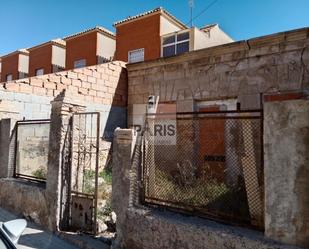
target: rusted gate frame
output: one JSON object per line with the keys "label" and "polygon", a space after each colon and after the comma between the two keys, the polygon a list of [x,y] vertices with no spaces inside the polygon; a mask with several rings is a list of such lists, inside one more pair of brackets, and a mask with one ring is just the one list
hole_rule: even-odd
{"label": "rusted gate frame", "polygon": [[19,178],[31,181],[33,181],[41,183],[46,183],[46,179],[42,179],[34,176],[24,175],[26,174],[21,174],[16,172],[17,162],[17,152],[18,142],[17,144],[18,138],[18,127],[21,125],[26,125],[45,124],[50,124],[51,120],[49,119],[36,119],[32,120],[22,120],[16,121],[15,128],[14,127],[13,132],[15,129],[15,143],[14,156],[14,160],[13,177],[15,178]]}
{"label": "rusted gate frame", "polygon": [[[150,197],[148,183],[148,178],[146,174],[147,167],[146,156],[146,147],[145,142],[143,142],[142,151],[143,151],[142,162],[142,180],[142,187],[141,200],[144,205],[147,205],[172,210],[186,214],[202,217],[229,224],[238,225],[249,227],[259,230],[264,230],[264,227],[257,226],[250,224],[250,225],[242,223],[241,219],[238,219],[237,222],[224,219],[224,217],[229,218],[226,214],[224,216],[220,216],[220,214],[216,215],[210,212],[205,211],[201,212],[198,207],[187,205],[182,204],[184,203],[179,202],[164,200],[157,198]],[[146,121],[145,130],[143,134],[145,140],[145,132],[148,128],[148,118],[156,119],[156,117],[174,115],[176,120],[184,120],[188,119],[192,120],[205,119],[226,119],[224,120],[233,119],[242,119],[247,120],[252,119],[256,119],[260,120],[259,124],[260,128],[261,166],[260,164],[261,172],[261,176],[262,182],[263,180],[264,171],[263,128],[263,109],[249,110],[223,111],[207,112],[190,112],[168,113],[151,113],[146,114]],[[227,114],[240,114],[240,116],[230,116]],[[264,192],[264,181],[262,183],[262,192]],[[264,199],[262,194],[262,206],[264,203]],[[198,118],[198,115],[203,116]],[[249,114],[246,117],[245,114]],[[229,217],[232,219],[233,216]]]}
{"label": "rusted gate frame", "polygon": [[[73,157],[74,151],[73,153],[74,139],[74,121],[76,116],[85,116],[85,122],[87,121],[86,118],[87,115],[91,115],[91,118],[94,114],[95,115],[97,116],[97,120],[96,125],[97,125],[96,136],[96,155],[95,176],[95,188],[94,193],[93,195],[80,192],[72,190],[72,180],[73,158],[71,158],[69,168],[70,166],[70,176],[68,192],[70,207],[69,214],[70,218],[69,216],[70,223],[72,220],[72,196],[73,194],[79,196],[85,196],[88,198],[93,199],[93,228],[92,232],[95,236],[97,232],[97,208],[98,186],[98,181],[99,159],[99,150],[100,142],[99,144],[100,132],[100,113],[98,112],[81,112],[79,113],[75,113],[72,115],[71,124],[71,138],[70,145],[71,157]],[[92,127],[92,123],[91,121],[91,125]]]}

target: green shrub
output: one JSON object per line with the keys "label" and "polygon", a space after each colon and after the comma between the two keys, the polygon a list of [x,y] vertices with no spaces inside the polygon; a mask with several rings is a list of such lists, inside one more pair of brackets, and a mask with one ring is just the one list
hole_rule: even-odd
{"label": "green shrub", "polygon": [[40,168],[32,172],[32,175],[37,178],[40,179],[46,180],[47,176],[47,169],[41,166]]}

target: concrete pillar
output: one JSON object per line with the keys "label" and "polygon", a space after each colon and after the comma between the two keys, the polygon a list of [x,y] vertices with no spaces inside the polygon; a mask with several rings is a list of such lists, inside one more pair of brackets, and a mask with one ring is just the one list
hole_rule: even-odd
{"label": "concrete pillar", "polygon": [[9,177],[11,176],[12,170],[9,166],[10,146],[11,122],[12,124],[11,119],[2,119],[0,122],[0,178],[4,178]]}
{"label": "concrete pillar", "polygon": [[55,98],[51,103],[52,107],[51,114],[50,139],[49,144],[48,167],[47,176],[46,191],[47,203],[49,210],[49,229],[56,232],[59,228],[60,216],[60,206],[62,178],[62,170],[65,165],[63,152],[65,151],[65,146],[68,146],[67,135],[70,119],[74,112],[84,112],[86,108],[75,100],[70,99],[65,96],[65,92]]}
{"label": "concrete pillar", "polygon": [[265,182],[265,232],[266,236],[284,243],[300,246],[304,248],[309,248],[309,100],[302,99],[277,102],[266,102],[264,105],[264,158],[265,164],[264,168]]}
{"label": "concrete pillar", "polygon": [[117,128],[114,135],[113,152],[112,185],[112,207],[115,212],[117,216],[116,229],[117,227],[117,236],[115,241],[113,244],[113,248],[123,248],[123,237],[125,233],[125,226],[126,212],[128,208],[132,205],[132,172],[132,160],[134,153],[136,142],[136,137],[133,129],[121,129]]}

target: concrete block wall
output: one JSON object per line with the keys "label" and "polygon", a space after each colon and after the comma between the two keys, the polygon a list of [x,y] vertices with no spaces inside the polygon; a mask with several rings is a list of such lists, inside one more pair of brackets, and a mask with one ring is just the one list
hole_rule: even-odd
{"label": "concrete block wall", "polygon": [[17,120],[24,119],[44,119],[50,117],[51,101],[65,89],[67,94],[85,103],[87,111],[98,111],[102,113],[101,124],[102,131],[106,137],[111,137],[113,133],[113,129],[117,127],[126,127],[127,82],[127,77],[125,63],[117,61],[107,63],[94,66],[77,69],[17,80],[0,84],[0,119],[9,117]]}

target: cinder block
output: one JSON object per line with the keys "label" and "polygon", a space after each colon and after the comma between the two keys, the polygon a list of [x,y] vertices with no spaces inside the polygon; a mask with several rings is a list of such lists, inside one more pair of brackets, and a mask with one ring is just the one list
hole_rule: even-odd
{"label": "cinder block", "polygon": [[31,86],[27,84],[19,83],[19,91],[23,93],[27,93],[31,94],[33,91],[33,86]]}
{"label": "cinder block", "polygon": [[84,96],[86,97],[84,98],[86,102],[89,102],[87,103],[91,102],[90,103],[93,102],[94,98],[93,96],[87,95],[88,96]]}
{"label": "cinder block", "polygon": [[35,77],[31,77],[33,78],[30,78],[30,85],[35,86],[42,87],[43,85],[43,80]]}
{"label": "cinder block", "polygon": [[6,91],[0,91],[0,99],[3,100],[14,100],[15,96],[15,93]]}
{"label": "cinder block", "polygon": [[101,91],[97,91],[97,96],[100,97],[105,97],[106,90],[105,92]]}
{"label": "cinder block", "polygon": [[72,85],[74,86],[81,87],[82,85],[81,80],[77,79],[73,79],[72,81]]}
{"label": "cinder block", "polygon": [[33,89],[33,94],[42,95],[46,95],[47,94],[47,90],[45,88],[34,86]]}
{"label": "cinder block", "polygon": [[19,84],[17,83],[11,82],[13,83],[5,83],[5,86],[4,84],[5,89],[9,90],[7,91],[19,92],[20,88],[19,90]]}
{"label": "cinder block", "polygon": [[89,89],[85,88],[80,87],[78,90],[78,93],[83,95],[87,95],[88,94],[88,90]]}
{"label": "cinder block", "polygon": [[78,87],[76,86],[70,85],[69,87],[68,85],[68,90],[76,93],[78,92]]}
{"label": "cinder block", "polygon": [[49,80],[52,82],[56,83],[60,83],[61,81],[61,77],[54,74],[50,74],[49,76]]}
{"label": "cinder block", "polygon": [[97,71],[93,71],[93,77],[97,78],[97,79],[101,77],[101,74]]}
{"label": "cinder block", "polygon": [[89,68],[84,68],[82,71],[82,73],[88,76],[92,76],[93,74],[92,70],[88,69]]}
{"label": "cinder block", "polygon": [[52,82],[47,82],[46,80],[43,84],[44,88],[49,89],[56,89],[56,84]]}
{"label": "cinder block", "polygon": [[21,79],[14,81],[17,83],[24,83],[29,84],[29,79],[31,78],[25,78]]}
{"label": "cinder block", "polygon": [[87,81],[87,75],[86,75],[82,73],[78,73],[78,79],[80,79],[82,81]]}
{"label": "cinder block", "polygon": [[65,84],[66,85],[71,85],[72,84],[72,80],[66,77],[67,76],[62,76],[61,79],[61,83]]}
{"label": "cinder block", "polygon": [[106,68],[108,67],[100,65],[97,67],[97,72],[101,73],[105,73],[106,72]]}
{"label": "cinder block", "polygon": [[93,99],[95,103],[102,103],[103,99],[104,98],[94,96],[94,99]]}
{"label": "cinder block", "polygon": [[91,88],[91,84],[88,82],[82,82],[82,86],[83,88],[87,88],[87,89]]}
{"label": "cinder block", "polygon": [[96,83],[96,78],[91,76],[88,76],[87,79],[88,82],[92,83]]}
{"label": "cinder block", "polygon": [[57,84],[56,86],[56,90],[62,91],[66,89],[67,87],[67,85],[61,84]]}
{"label": "cinder block", "polygon": [[109,79],[109,77],[107,73],[101,73],[101,79],[108,81]]}
{"label": "cinder block", "polygon": [[71,72],[73,71],[68,71],[68,73],[67,77],[70,79],[78,79],[77,73]]}
{"label": "cinder block", "polygon": [[47,96],[52,97],[54,96],[54,90],[48,89],[47,90]]}
{"label": "cinder block", "polygon": [[107,90],[108,93],[114,94],[115,92],[115,88],[111,87],[108,87]]}
{"label": "cinder block", "polygon": [[90,96],[97,96],[97,93],[96,95],[97,91],[90,89],[88,93]]}

